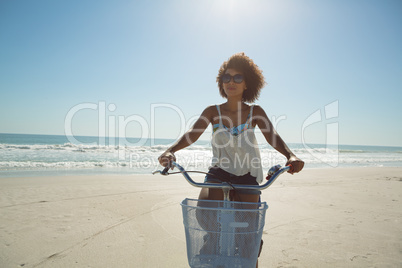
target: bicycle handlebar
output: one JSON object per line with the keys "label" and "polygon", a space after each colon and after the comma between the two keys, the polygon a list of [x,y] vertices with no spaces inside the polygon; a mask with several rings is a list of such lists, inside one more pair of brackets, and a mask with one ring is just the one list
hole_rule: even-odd
{"label": "bicycle handlebar", "polygon": [[[239,189],[248,189],[263,190],[271,186],[274,181],[282,174],[287,171],[292,167],[288,166],[282,167],[279,165],[273,166],[268,173],[268,178],[269,178],[267,182],[261,185],[249,185],[229,184],[226,182],[222,182],[222,184],[210,183],[199,183],[195,182],[188,174],[186,170],[177,163],[172,160],[171,165],[177,167],[182,174],[191,185],[195,187],[206,188],[230,189],[234,188]],[[169,175],[167,172],[171,166],[167,166],[162,170],[154,171],[152,174],[160,173],[162,175]]]}

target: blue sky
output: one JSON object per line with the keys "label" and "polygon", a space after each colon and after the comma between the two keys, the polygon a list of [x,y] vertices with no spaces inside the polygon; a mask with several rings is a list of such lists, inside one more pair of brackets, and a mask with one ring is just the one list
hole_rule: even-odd
{"label": "blue sky", "polygon": [[[225,101],[219,95],[215,80],[220,65],[234,53],[243,51],[255,61],[263,71],[268,83],[257,102],[274,121],[278,131],[287,142],[325,143],[335,140],[341,144],[402,146],[402,1],[373,1],[369,0],[327,1],[310,0],[246,1],[189,1],[104,1],[100,0],[66,1],[20,1],[2,0],[0,4],[0,114],[0,133],[65,134],[66,117],[70,119],[71,132],[76,135],[87,135],[152,136],[160,138],[177,138],[207,106]],[[325,107],[332,109],[332,117],[325,113]],[[321,120],[312,120],[312,115],[321,115]],[[210,130],[201,138],[209,139]]]}

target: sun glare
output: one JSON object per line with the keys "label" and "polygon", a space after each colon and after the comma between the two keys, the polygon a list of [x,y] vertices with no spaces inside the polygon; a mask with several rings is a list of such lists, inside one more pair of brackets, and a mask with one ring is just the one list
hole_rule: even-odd
{"label": "sun glare", "polygon": [[252,15],[256,10],[257,5],[252,2],[247,1],[231,0],[217,0],[219,1],[214,1],[214,5],[213,8],[217,16],[220,16],[225,19],[231,21],[235,21],[239,19],[251,18]]}

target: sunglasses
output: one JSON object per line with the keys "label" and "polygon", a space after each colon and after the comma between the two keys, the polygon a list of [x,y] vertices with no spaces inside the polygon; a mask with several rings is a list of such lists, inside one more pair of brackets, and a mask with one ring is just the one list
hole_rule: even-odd
{"label": "sunglasses", "polygon": [[229,74],[224,74],[221,78],[223,83],[229,83],[232,79],[233,77],[233,81],[238,84],[242,83],[244,80],[244,79],[243,75],[239,74],[237,74],[233,76],[232,76]]}

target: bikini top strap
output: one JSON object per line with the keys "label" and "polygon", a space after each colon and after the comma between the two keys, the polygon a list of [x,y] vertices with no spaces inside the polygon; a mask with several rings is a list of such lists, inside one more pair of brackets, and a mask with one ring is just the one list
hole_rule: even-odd
{"label": "bikini top strap", "polygon": [[250,109],[250,120],[252,117],[253,109],[255,105],[252,105]]}
{"label": "bikini top strap", "polygon": [[249,128],[249,126],[252,120],[252,117],[254,105],[251,105],[250,110],[250,111],[247,122],[247,128]]}
{"label": "bikini top strap", "polygon": [[222,119],[219,105],[216,105],[217,110],[219,115],[219,125],[222,125]]}

